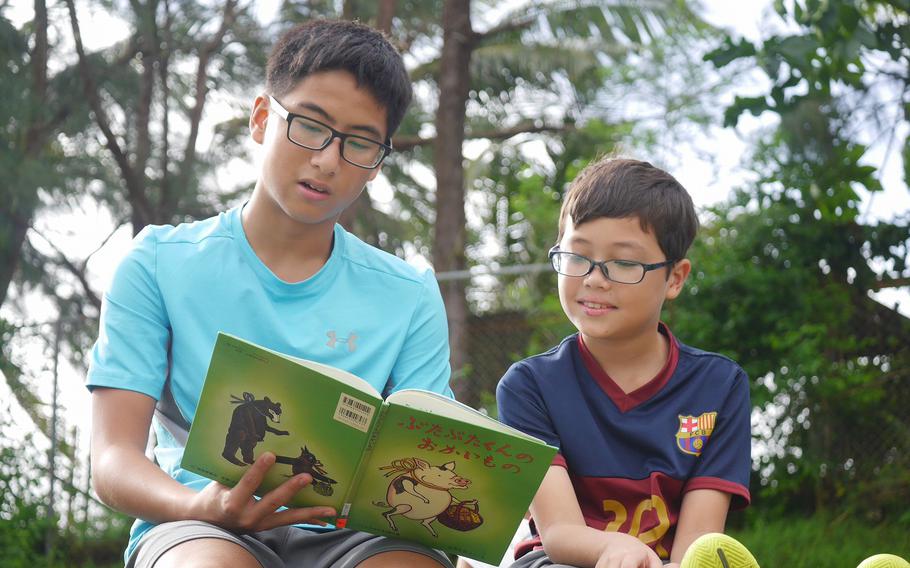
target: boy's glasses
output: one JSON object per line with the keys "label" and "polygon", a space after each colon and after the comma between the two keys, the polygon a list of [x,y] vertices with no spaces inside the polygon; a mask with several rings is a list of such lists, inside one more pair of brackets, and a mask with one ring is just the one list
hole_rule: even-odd
{"label": "boy's glasses", "polygon": [[663,267],[674,264],[677,260],[669,260],[659,263],[647,264],[635,261],[618,259],[602,261],[595,261],[585,256],[570,252],[559,250],[558,245],[549,250],[548,256],[553,267],[559,274],[572,277],[584,277],[590,274],[598,266],[605,278],[611,281],[624,284],[637,284],[643,280],[647,272]]}
{"label": "boy's glasses", "polygon": [[327,147],[337,138],[341,140],[341,157],[347,162],[355,166],[366,169],[375,169],[393,149],[391,146],[362,136],[341,132],[322,122],[306,116],[288,112],[274,97],[269,96],[270,106],[288,123],[287,137],[290,142],[306,149],[320,151]]}

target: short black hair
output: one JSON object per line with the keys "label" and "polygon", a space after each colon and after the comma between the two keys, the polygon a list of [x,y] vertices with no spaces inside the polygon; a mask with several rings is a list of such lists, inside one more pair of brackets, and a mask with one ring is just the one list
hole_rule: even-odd
{"label": "short black hair", "polygon": [[695,237],[698,227],[698,219],[691,197],[684,187],[670,174],[646,162],[630,159],[604,158],[595,161],[582,170],[573,181],[564,198],[560,213],[558,243],[562,238],[569,218],[575,226],[600,218],[626,218],[637,217],[643,230],[654,233],[662,251],[670,261],[684,259]]}
{"label": "short black hair", "polygon": [[278,98],[292,90],[300,81],[312,74],[323,71],[342,70],[350,72],[356,79],[358,86],[366,88],[387,111],[387,138],[397,130],[412,99],[412,85],[401,56],[383,33],[358,22],[316,19],[295,26],[283,34],[274,47],[268,59],[266,85],[268,93]]}

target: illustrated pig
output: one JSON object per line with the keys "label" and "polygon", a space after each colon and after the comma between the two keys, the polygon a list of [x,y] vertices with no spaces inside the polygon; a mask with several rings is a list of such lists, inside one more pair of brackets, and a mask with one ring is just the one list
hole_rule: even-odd
{"label": "illustrated pig", "polygon": [[389,485],[386,497],[386,503],[374,502],[375,505],[390,508],[382,514],[392,530],[399,532],[393,518],[396,514],[420,522],[435,538],[437,534],[431,523],[450,506],[453,500],[450,491],[454,489],[466,490],[472,481],[455,474],[455,462],[449,462],[439,466],[434,466],[419,458],[409,458],[402,460],[395,460],[392,465],[382,469],[392,469],[387,475],[398,473]]}

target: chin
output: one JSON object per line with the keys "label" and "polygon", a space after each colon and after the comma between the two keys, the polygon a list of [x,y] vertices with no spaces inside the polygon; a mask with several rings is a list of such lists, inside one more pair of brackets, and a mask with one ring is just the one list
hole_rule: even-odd
{"label": "chin", "polygon": [[285,210],[286,215],[295,222],[302,225],[319,225],[329,223],[334,223],[341,213],[325,211],[313,211],[311,210],[290,208]]}
{"label": "chin", "polygon": [[599,322],[593,323],[584,319],[580,319],[573,322],[576,328],[587,337],[594,339],[616,339],[628,334],[628,328],[617,324],[615,321],[608,324],[605,322]]}
{"label": "chin", "polygon": [[581,330],[581,332],[587,339],[592,340],[606,340],[615,338],[615,334],[610,332],[599,331],[589,331]]}

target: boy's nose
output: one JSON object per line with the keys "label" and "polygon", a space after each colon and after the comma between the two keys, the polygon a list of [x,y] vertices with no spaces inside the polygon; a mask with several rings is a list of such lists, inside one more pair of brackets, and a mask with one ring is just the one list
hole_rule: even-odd
{"label": "boy's nose", "polygon": [[326,174],[334,174],[337,170],[342,160],[341,155],[341,139],[335,139],[326,147],[320,151],[312,151],[310,163]]}
{"label": "boy's nose", "polygon": [[608,286],[612,284],[612,282],[607,276],[607,268],[603,265],[596,265],[592,271],[584,278],[586,285],[593,286]]}

